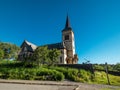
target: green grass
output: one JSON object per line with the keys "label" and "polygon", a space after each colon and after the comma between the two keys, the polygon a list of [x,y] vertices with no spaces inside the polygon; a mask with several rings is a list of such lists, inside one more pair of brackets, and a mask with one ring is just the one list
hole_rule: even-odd
{"label": "green grass", "polygon": [[[102,71],[103,72],[98,71],[100,72],[96,71],[95,74],[94,84],[95,83],[104,84],[108,84],[107,77],[106,78],[106,73]],[[120,86],[120,76],[115,76],[110,74],[108,75],[109,77],[110,83],[111,85],[115,85]]]}
{"label": "green grass", "polygon": [[[13,79],[30,80],[44,80],[61,81],[65,79],[66,79],[77,82],[84,82],[96,84],[108,84],[106,76],[106,73],[102,71],[101,72],[96,71],[95,74],[95,75],[88,71],[84,70],[73,69],[73,68],[57,67],[53,66],[49,67],[44,65],[40,67],[30,64],[31,65],[15,61],[7,61],[3,60],[5,61],[0,61],[0,78],[5,79]],[[112,75],[109,74],[110,81],[111,85],[115,85],[120,86],[120,76],[116,76]]]}
{"label": "green grass", "polygon": [[120,88],[115,88],[117,89],[113,88],[103,88],[99,90],[120,90]]}
{"label": "green grass", "polygon": [[120,86],[120,76],[116,76],[112,75],[109,74],[110,81],[111,85],[116,85]]}

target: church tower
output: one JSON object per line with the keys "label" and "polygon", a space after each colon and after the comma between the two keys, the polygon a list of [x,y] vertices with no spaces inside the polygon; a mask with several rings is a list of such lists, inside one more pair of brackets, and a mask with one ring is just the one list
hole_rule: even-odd
{"label": "church tower", "polygon": [[74,41],[75,43],[74,38],[74,33],[70,25],[70,23],[68,15],[67,15],[65,27],[62,31],[62,36],[63,44],[65,45],[66,49],[67,56],[66,60],[67,64],[76,64],[77,62],[77,60],[75,60],[75,57],[77,57],[75,53],[75,45]]}

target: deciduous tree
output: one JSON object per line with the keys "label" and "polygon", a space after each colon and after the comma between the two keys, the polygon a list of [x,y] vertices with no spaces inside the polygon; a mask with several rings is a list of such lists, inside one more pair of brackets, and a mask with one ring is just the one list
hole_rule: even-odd
{"label": "deciduous tree", "polygon": [[37,63],[39,66],[43,64],[52,65],[56,64],[57,62],[58,64],[58,60],[60,55],[60,51],[56,49],[48,49],[48,47],[46,46],[42,46],[44,47],[38,47],[35,51],[33,55],[33,58],[31,59],[33,63]]}
{"label": "deciduous tree", "polygon": [[48,58],[49,62],[48,63],[49,65],[53,65],[58,63],[59,61],[58,62],[60,54],[60,50],[54,49],[50,50],[49,49]]}
{"label": "deciduous tree", "polygon": [[38,47],[35,51],[33,55],[33,62],[36,62],[39,66],[46,63],[47,62],[48,48],[45,46],[41,47]]}
{"label": "deciduous tree", "polygon": [[0,60],[4,58],[4,52],[1,48],[0,51]]}

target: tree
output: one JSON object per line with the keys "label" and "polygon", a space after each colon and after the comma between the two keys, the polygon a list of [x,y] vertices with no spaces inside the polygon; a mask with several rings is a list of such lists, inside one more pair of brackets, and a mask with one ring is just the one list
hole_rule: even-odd
{"label": "tree", "polygon": [[60,55],[60,50],[54,49],[50,50],[49,49],[48,58],[49,62],[48,63],[49,65],[53,65],[58,63],[58,59]]}
{"label": "tree", "polygon": [[5,48],[4,51],[4,59],[9,59],[10,57],[10,53],[8,48]]}
{"label": "tree", "polygon": [[113,69],[118,71],[119,73],[120,71],[120,63],[117,63],[113,68]]}
{"label": "tree", "polygon": [[14,44],[8,43],[6,43],[0,42],[0,48],[4,53],[4,58],[2,59],[12,59],[10,58],[15,59],[16,58],[20,49],[19,47]]}
{"label": "tree", "polygon": [[60,51],[56,49],[51,49],[51,50],[47,48],[49,47],[45,46],[42,46],[44,47],[38,47],[35,51],[33,55],[31,60],[33,63],[37,63],[38,65],[39,66],[43,64],[52,65],[56,64],[57,62],[58,64],[58,59],[60,55]]}
{"label": "tree", "polygon": [[3,59],[4,55],[4,52],[1,48],[0,50],[0,60]]}
{"label": "tree", "polygon": [[48,48],[45,46],[41,47],[38,47],[35,51],[33,55],[33,62],[36,62],[38,65],[39,66],[43,64],[47,63],[48,56],[47,58],[48,54]]}

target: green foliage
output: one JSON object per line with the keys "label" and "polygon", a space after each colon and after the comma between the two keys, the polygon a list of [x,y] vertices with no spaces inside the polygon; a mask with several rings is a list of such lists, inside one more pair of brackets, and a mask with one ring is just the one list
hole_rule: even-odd
{"label": "green foliage", "polygon": [[100,64],[102,65],[95,64],[94,67],[94,69],[100,70],[104,70],[105,66],[105,65]]}
{"label": "green foliage", "polygon": [[47,69],[42,68],[44,69],[38,70],[37,75],[37,79],[42,80],[47,80],[60,81],[64,79],[64,75],[60,72],[59,72],[55,70]]}
{"label": "green foliage", "polygon": [[[120,63],[116,63],[118,64],[108,64],[107,67],[108,65],[108,70],[111,71],[115,71],[120,72]],[[95,70],[105,70],[105,64],[94,64],[93,67]]]}
{"label": "green foliage", "polygon": [[2,54],[2,59],[8,59],[15,58],[13,59],[17,58],[17,54],[20,49],[19,47],[14,44],[6,43],[4,43],[0,42],[0,55],[2,52],[3,56]]}
{"label": "green foliage", "polygon": [[67,78],[72,81],[77,81],[78,77],[78,70],[76,69],[68,69],[68,73]]}
{"label": "green foliage", "polygon": [[6,62],[8,61],[2,61],[0,64],[0,78],[7,79],[16,79],[31,80],[50,80],[59,81],[64,80],[64,76],[63,73],[60,72],[55,70],[49,69],[46,68],[48,67],[38,67],[32,66],[34,67],[28,67],[23,64],[25,63],[19,62],[12,62],[14,61],[10,62],[12,61]]}
{"label": "green foliage", "polygon": [[82,80],[87,82],[91,82],[94,78],[94,75],[88,71],[82,70],[79,71],[79,76],[81,79]]}
{"label": "green foliage", "polygon": [[58,58],[60,54],[60,51],[56,49],[49,50],[47,46],[42,46],[44,47],[38,47],[35,51],[33,55],[32,61],[34,62],[32,63],[37,63],[38,65],[39,66],[45,64],[50,65],[50,66],[55,64],[58,63]]}
{"label": "green foliage", "polygon": [[60,55],[60,51],[56,49],[52,49],[54,50],[49,50],[48,57],[49,62],[48,63],[49,65],[53,65],[58,63],[58,58]]}
{"label": "green foliage", "polygon": [[113,70],[115,70],[119,72],[120,72],[120,63],[117,63],[113,68]]}
{"label": "green foliage", "polygon": [[[50,67],[43,65],[45,66],[39,66],[41,67],[35,66],[28,66],[24,65],[24,63],[16,61],[11,61],[3,60],[5,61],[0,61],[0,78],[5,79],[14,79],[31,80],[44,80],[61,81],[65,79],[71,80],[71,81],[92,83],[107,84],[107,80],[106,73],[102,71],[101,72],[95,71],[95,74],[92,74],[91,72],[84,70],[81,69],[81,70],[70,68],[61,67],[49,66]],[[120,77],[118,76],[110,75],[109,73],[109,77],[111,85],[119,85],[120,87]]]}
{"label": "green foliage", "polygon": [[0,47],[0,59],[1,61],[4,57],[4,52]]}
{"label": "green foliage", "polygon": [[35,51],[33,55],[33,62],[36,62],[38,65],[39,67],[41,64],[45,64],[47,61],[48,50],[46,46],[42,46],[44,47],[38,47]]}
{"label": "green foliage", "polygon": [[73,81],[80,82],[88,82],[92,81],[94,77],[93,78],[93,74],[88,71],[75,69],[71,68],[57,67],[50,67],[50,69],[53,69],[63,73],[64,74],[66,79]]}
{"label": "green foliage", "polygon": [[[94,84],[95,83],[104,84],[108,84],[107,77],[106,78],[106,73],[102,71],[101,72],[99,71],[100,72],[96,71],[95,74]],[[116,76],[109,74],[109,78],[111,85],[116,85],[120,86],[120,82],[119,84],[120,80],[120,77],[118,76]]]}

